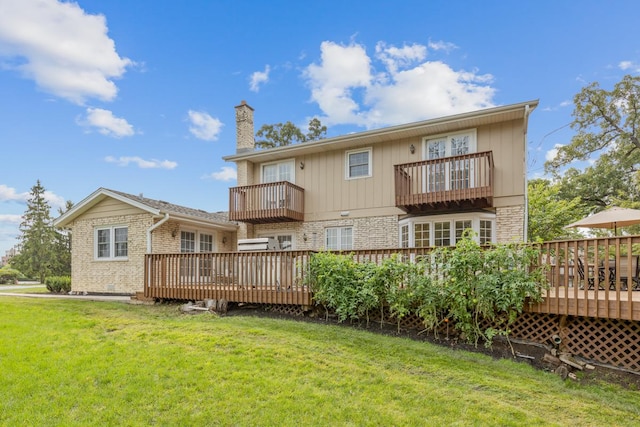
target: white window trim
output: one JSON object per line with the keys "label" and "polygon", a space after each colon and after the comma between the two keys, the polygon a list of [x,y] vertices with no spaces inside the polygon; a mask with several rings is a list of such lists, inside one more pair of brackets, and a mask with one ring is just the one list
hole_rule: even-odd
{"label": "white window trim", "polygon": [[[100,226],[94,226],[94,261],[128,261],[129,245],[129,241],[128,226],[123,224],[124,225]],[[123,228],[127,229],[127,256],[115,257],[115,229],[119,229]],[[109,257],[98,257],[98,230],[109,230],[109,248],[110,252]]]}
{"label": "white window trim", "polygon": [[437,140],[445,138],[447,142],[445,146],[445,157],[451,157],[451,146],[449,140],[451,137],[463,135],[470,135],[471,137],[469,147],[469,153],[476,153],[478,149],[477,146],[477,128],[473,128],[457,132],[425,136],[422,141],[423,153],[423,160],[428,160],[428,142],[433,140]]}
{"label": "white window trim", "polygon": [[[328,250],[339,250],[337,251],[354,250],[354,242],[355,238],[354,231],[354,225],[346,225],[344,226],[338,226],[326,227],[324,230],[324,242],[323,246]],[[351,247],[347,249],[339,247],[337,248],[330,248],[326,247],[327,239],[327,234],[328,230],[333,230],[333,229],[337,230],[337,241],[339,244],[342,240],[342,229],[351,229],[351,240],[350,245]]]}
{"label": "white window trim", "polygon": [[[371,177],[373,173],[372,166],[372,147],[367,147],[365,148],[356,149],[352,150],[345,151],[345,180],[350,180],[367,178]],[[350,169],[349,166],[349,158],[350,154],[356,154],[363,152],[368,152],[368,174],[359,176],[351,177],[349,174]]]}
{"label": "white window trim", "polygon": [[419,224],[430,223],[429,247],[435,247],[434,223],[450,222],[450,243],[455,246],[455,221],[471,220],[472,228],[475,233],[474,239],[479,242],[480,220],[491,221],[492,227],[491,243],[496,243],[496,237],[497,233],[496,224],[496,218],[495,214],[475,212],[471,213],[465,213],[419,217],[412,217],[399,221],[398,234],[399,242],[402,242],[402,226],[409,225],[409,248],[415,247],[414,224],[421,223]]}
{"label": "white window trim", "polygon": [[[262,163],[260,166],[260,183],[264,183],[264,170],[265,166],[284,164],[291,164],[291,178],[290,182],[295,184],[295,158],[291,159],[271,162]],[[278,182],[280,181],[275,181]]]}
{"label": "white window trim", "polygon": [[200,238],[201,234],[208,235],[212,236],[212,253],[218,252],[217,245],[217,233],[214,231],[200,230],[192,228],[180,228],[179,232],[180,240],[180,250],[182,250],[182,243],[181,232],[188,232],[195,233],[195,243],[194,241],[195,248],[195,252],[180,252],[183,253],[200,253]]}

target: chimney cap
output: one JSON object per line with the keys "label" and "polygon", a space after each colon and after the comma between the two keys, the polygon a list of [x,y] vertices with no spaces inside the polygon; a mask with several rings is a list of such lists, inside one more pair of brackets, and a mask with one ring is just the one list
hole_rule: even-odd
{"label": "chimney cap", "polygon": [[241,100],[241,101],[240,105],[236,106],[235,108],[247,107],[253,111],[254,110],[250,105],[249,106],[245,100]]}

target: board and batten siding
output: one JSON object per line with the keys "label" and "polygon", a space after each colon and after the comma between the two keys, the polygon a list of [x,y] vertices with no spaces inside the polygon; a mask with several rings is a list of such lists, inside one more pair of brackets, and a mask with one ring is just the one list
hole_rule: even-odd
{"label": "board and batten siding", "polygon": [[[394,165],[413,162],[422,160],[423,138],[431,135],[402,139],[396,141],[352,147],[348,151],[371,148],[372,152],[372,177],[345,179],[345,154],[347,150],[342,149],[294,157],[296,184],[305,190],[305,221],[325,220],[339,218],[341,212],[350,212],[350,216],[366,217],[404,214],[401,210],[395,207],[395,194]],[[524,188],[525,184],[524,169],[525,148],[522,119],[477,127],[477,152],[492,151],[494,160],[494,207],[524,205]],[[251,170],[254,179],[253,184],[260,183],[262,164],[256,163]],[[411,155],[409,147],[413,144],[416,152]],[[299,168],[302,161],[304,168]]]}

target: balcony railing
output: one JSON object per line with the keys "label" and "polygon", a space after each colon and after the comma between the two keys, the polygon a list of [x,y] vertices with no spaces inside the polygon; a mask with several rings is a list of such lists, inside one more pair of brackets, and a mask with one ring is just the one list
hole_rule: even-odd
{"label": "balcony railing", "polygon": [[283,181],[279,182],[230,188],[230,201],[229,216],[230,220],[256,224],[295,221],[304,221],[304,189],[289,182]]}
{"label": "balcony railing", "polygon": [[491,207],[493,203],[493,172],[494,168],[492,152],[488,151],[404,164],[395,165],[395,182],[396,206],[408,213],[414,213],[427,211],[442,211],[454,208],[480,208]]}

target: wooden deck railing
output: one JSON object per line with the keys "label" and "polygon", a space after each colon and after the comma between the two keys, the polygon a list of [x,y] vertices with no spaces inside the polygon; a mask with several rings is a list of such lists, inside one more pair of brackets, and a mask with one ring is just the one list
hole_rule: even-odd
{"label": "wooden deck railing", "polygon": [[408,213],[420,212],[428,209],[432,211],[448,209],[453,205],[481,208],[493,206],[493,157],[491,151],[487,151],[431,160],[395,165],[395,194],[396,206]]}
{"label": "wooden deck railing", "polygon": [[256,224],[263,223],[293,221],[304,221],[304,189],[287,181],[230,188],[229,218],[233,221],[238,221]]}
{"label": "wooden deck railing", "polygon": [[311,294],[302,279],[310,255],[308,251],[271,251],[267,252],[201,253],[179,254],[147,254],[146,259],[144,296],[155,298],[189,300],[220,299],[236,302],[305,305],[311,305]]}
{"label": "wooden deck railing", "polygon": [[[304,277],[312,251],[247,252],[192,254],[146,254],[145,281],[145,296],[166,299],[224,299],[235,302],[305,305],[312,305],[312,292],[304,283]],[[543,302],[525,307],[527,311],[565,315],[640,320],[640,236],[546,242],[541,244],[539,266],[545,266],[549,288],[544,294]],[[357,262],[366,261],[379,262],[397,253],[409,262],[429,253],[431,248],[383,249],[349,251]]]}
{"label": "wooden deck railing", "polygon": [[546,266],[548,280],[550,287],[543,302],[529,308],[530,312],[635,320],[640,320],[640,235],[619,237],[556,241],[541,243],[540,265]]}

